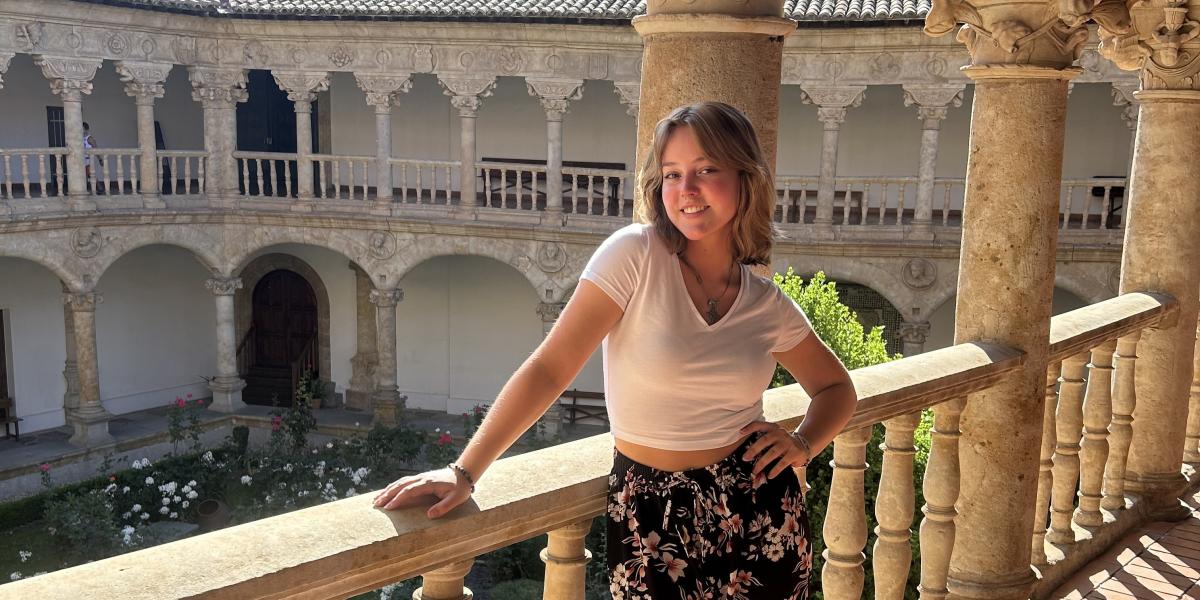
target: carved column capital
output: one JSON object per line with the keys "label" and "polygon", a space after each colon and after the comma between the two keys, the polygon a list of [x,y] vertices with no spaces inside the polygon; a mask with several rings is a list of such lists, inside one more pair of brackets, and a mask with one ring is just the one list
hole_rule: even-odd
{"label": "carved column capital", "polygon": [[3,77],[9,67],[11,59],[15,56],[15,53],[7,52],[0,52],[0,89],[3,89]]}
{"label": "carved column capital", "polygon": [[532,96],[538,97],[549,121],[561,121],[568,109],[570,101],[581,99],[583,91],[583,80],[556,79],[526,79],[528,93]]}
{"label": "carved column capital", "polygon": [[171,68],[172,64],[138,61],[116,61],[115,67],[121,81],[125,83],[125,90],[128,95],[142,101],[150,101],[164,96],[164,84]]}
{"label": "carved column capital", "polygon": [[915,323],[903,322],[898,326],[898,332],[903,342],[914,344],[925,344],[932,325],[928,322]]}
{"label": "carved column capital", "polygon": [[[934,0],[925,21],[925,33],[932,36],[941,36],[958,29],[957,39],[965,45],[971,56],[971,66],[979,67],[1016,65],[1065,70],[1079,57],[1088,38],[1087,21],[1094,20],[1104,27],[1120,29],[1127,26],[1128,20],[1123,8],[1123,0],[1075,0],[1053,3],[1037,3],[1017,4],[995,0]],[[1028,73],[1004,71],[990,75],[1000,77],[1029,77]]]}
{"label": "carved column capital", "polygon": [[937,128],[942,120],[944,120],[950,107],[960,107],[962,103],[965,84],[905,84],[903,88],[905,106],[916,106],[919,118],[923,121],[926,129]]}
{"label": "carved column capital", "polygon": [[620,98],[621,102],[627,106],[627,112],[630,116],[637,117],[639,109],[640,99],[640,82],[618,82],[613,84],[615,92]]}
{"label": "carved column capital", "polygon": [[1129,24],[1126,28],[1101,26],[1099,34],[1101,40],[1099,52],[1124,70],[1141,70],[1141,90],[1200,90],[1200,81],[1196,81],[1200,70],[1200,22],[1189,18],[1189,3],[1185,0],[1160,0],[1153,2],[1131,2],[1128,11]]}
{"label": "carved column capital", "polygon": [[231,278],[211,278],[205,281],[205,288],[217,296],[230,296],[235,294],[237,290],[242,289],[243,283],[242,278],[233,277]]}
{"label": "carved column capital", "polygon": [[495,77],[461,78],[456,78],[439,76],[438,81],[443,88],[444,94],[451,97],[451,103],[458,111],[460,117],[475,117],[480,106],[482,98],[492,96],[496,83]]}
{"label": "carved column capital", "polygon": [[190,80],[193,86],[193,99],[199,102],[206,108],[231,108],[237,103],[247,101],[248,93],[245,88],[247,79],[246,70],[239,68],[201,67],[193,66],[188,68]]}
{"label": "carved column capital", "polygon": [[286,93],[289,100],[296,103],[310,103],[316,100],[316,93],[329,90],[329,73],[325,71],[307,71],[273,70],[272,74],[279,87]]}
{"label": "carved column capital", "polygon": [[103,302],[103,297],[99,292],[92,291],[88,292],[68,292],[64,293],[64,302],[73,312],[94,312],[97,305]]}
{"label": "carved column capital", "polygon": [[827,129],[831,128],[836,129],[844,121],[848,108],[860,106],[865,96],[865,86],[802,86],[801,91],[803,103],[818,106],[818,117]]}
{"label": "carved column capital", "polygon": [[1136,129],[1138,116],[1140,110],[1140,106],[1135,97],[1135,93],[1138,89],[1138,84],[1112,84],[1112,91],[1113,105],[1124,107],[1122,113],[1122,119],[1130,130]]}
{"label": "carved column capital", "polygon": [[404,294],[402,289],[397,288],[395,289],[371,289],[369,296],[369,302],[379,308],[392,308],[396,306],[403,300]]}
{"label": "carved column capital", "polygon": [[536,310],[544,323],[551,324],[557,321],[560,316],[562,311],[565,307],[565,303],[544,303],[539,303]]}
{"label": "carved column capital", "polygon": [[408,92],[411,88],[412,82],[409,75],[362,73],[355,73],[355,78],[358,86],[365,94],[367,103],[378,111],[390,111],[397,101],[399,94]]}
{"label": "carved column capital", "polygon": [[98,59],[90,59],[55,57],[43,55],[35,55],[34,60],[36,65],[40,67],[44,76],[50,81],[52,92],[66,101],[80,101],[83,95],[89,95],[92,90],[92,81],[102,61]]}

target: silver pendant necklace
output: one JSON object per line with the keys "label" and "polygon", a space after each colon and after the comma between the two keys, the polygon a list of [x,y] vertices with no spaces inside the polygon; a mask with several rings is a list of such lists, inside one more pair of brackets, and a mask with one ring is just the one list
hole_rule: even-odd
{"label": "silver pendant necklace", "polygon": [[[733,270],[737,261],[732,261],[729,274],[725,287],[718,296],[706,298],[706,302],[707,310],[705,316],[706,322],[710,325],[714,324],[719,320],[721,316],[718,311],[718,306],[720,301],[728,291],[732,280]],[[692,272],[700,287],[702,292],[707,295],[702,279],[699,273],[687,260],[680,252],[678,256],[682,263]]]}

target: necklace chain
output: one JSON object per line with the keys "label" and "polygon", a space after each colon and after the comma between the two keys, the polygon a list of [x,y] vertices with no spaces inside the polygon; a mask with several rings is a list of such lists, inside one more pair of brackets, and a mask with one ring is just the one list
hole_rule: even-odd
{"label": "necklace chain", "polygon": [[[728,291],[732,281],[734,268],[736,265],[736,261],[732,261],[730,267],[729,276],[727,279],[725,287],[719,295],[715,297],[707,297],[706,302],[707,310],[705,315],[706,321],[709,325],[716,323],[720,318],[718,307],[720,301]],[[677,256],[684,263],[693,274],[703,294],[707,295],[702,278],[699,273],[687,260],[680,252]]]}

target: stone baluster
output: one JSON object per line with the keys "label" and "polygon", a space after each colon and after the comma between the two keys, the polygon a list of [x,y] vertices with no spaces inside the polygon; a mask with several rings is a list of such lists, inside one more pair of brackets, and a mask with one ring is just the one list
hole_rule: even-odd
{"label": "stone baluster", "polygon": [[931,447],[923,482],[923,490],[926,503],[922,510],[925,517],[921,523],[919,532],[921,559],[920,596],[922,600],[942,600],[947,597],[947,576],[955,535],[954,519],[957,513],[955,506],[959,493],[960,472],[958,450],[960,434],[959,427],[960,416],[965,404],[965,398],[958,398],[933,406],[934,420],[931,436]]}
{"label": "stone baluster", "polygon": [[1117,344],[1114,339],[1092,349],[1083,409],[1083,438],[1080,449],[1079,506],[1074,516],[1074,523],[1086,527],[1097,527],[1103,524],[1103,517],[1099,510],[1102,497],[1103,474],[1109,451],[1108,428],[1112,418],[1112,358]]}
{"label": "stone baluster", "polygon": [[[1066,14],[1078,4],[1016,4],[999,0],[935,0],[925,22],[925,32],[933,37],[955,32],[968,51],[971,63],[961,71],[974,82],[955,323],[955,344],[983,339],[1025,351],[1026,362],[994,387],[969,395],[962,417],[961,486],[956,523],[957,532],[948,578],[949,597],[957,599],[1028,599],[1037,581],[1029,529],[1042,507],[1038,500],[1039,444],[1047,411],[1043,384],[1050,366],[1047,341],[1053,292],[1067,101],[1067,83],[1082,71],[1072,65],[1089,32],[1077,15]],[[1011,244],[997,245],[995,239],[1011,240]]]}
{"label": "stone baluster", "polygon": [[1186,519],[1192,512],[1176,495],[1187,484],[1181,471],[1200,301],[1200,269],[1200,210],[1180,210],[1181,203],[1200,196],[1200,174],[1185,157],[1200,156],[1200,61],[1192,60],[1200,51],[1200,38],[1183,34],[1200,28],[1200,22],[1194,20],[1200,5],[1195,1],[1138,4],[1129,10],[1137,17],[1110,27],[1101,21],[1102,53],[1121,68],[1140,71],[1141,89],[1133,94],[1140,107],[1128,190],[1137,196],[1126,198],[1120,293],[1155,292],[1172,295],[1180,305],[1176,321],[1144,330],[1138,342],[1137,402],[1134,417],[1135,421],[1125,473],[1126,489],[1146,500],[1146,515],[1158,520]]}
{"label": "stone baluster", "polygon": [[1184,461],[1194,466],[1200,467],[1200,329],[1198,329],[1196,347],[1193,362],[1193,377],[1190,389],[1189,410],[1186,428],[1186,437],[1184,453]]}
{"label": "stone baluster", "polygon": [[239,190],[238,167],[233,154],[237,147],[236,104],[247,100],[246,71],[240,68],[191,66],[189,70],[189,77],[193,87],[193,99],[203,107],[204,141],[207,158],[205,165],[205,190],[213,207],[232,207]]}
{"label": "stone baluster", "polygon": [[1050,519],[1050,529],[1047,536],[1050,542],[1058,544],[1072,544],[1076,542],[1072,524],[1072,516],[1074,511],[1080,472],[1081,435],[1083,426],[1084,379],[1088,353],[1068,357],[1062,364],[1062,375],[1060,379],[1058,404],[1055,417],[1055,444],[1053,458],[1053,483]]}
{"label": "stone baluster", "polygon": [[392,152],[392,110],[398,100],[399,95],[410,90],[412,83],[409,75],[355,73],[355,78],[360,89],[364,92],[367,104],[374,108],[376,128],[376,154],[375,158],[376,176],[376,197],[372,212],[381,215],[390,215],[393,198],[393,185],[391,160]]}
{"label": "stone baluster", "polygon": [[593,555],[584,545],[584,540],[591,528],[593,521],[589,519],[548,532],[548,546],[540,552],[540,557],[546,566],[543,593],[543,598],[559,600],[584,600],[586,567]]}
{"label": "stone baluster", "polygon": [[922,122],[922,132],[918,172],[918,183],[912,230],[910,234],[911,239],[933,240],[932,223],[932,211],[940,126],[946,117],[949,108],[961,106],[965,84],[907,84],[903,86],[905,106],[916,105],[919,117]]}
{"label": "stone baluster", "polygon": [[366,411],[371,409],[371,398],[374,392],[378,366],[377,339],[377,328],[374,304],[370,302],[371,283],[367,274],[355,264],[350,263],[350,267],[355,275],[356,303],[356,354],[351,358],[352,374],[345,395],[345,403],[347,410]]}
{"label": "stone baluster", "polygon": [[[827,237],[832,235],[835,192],[835,184],[839,147],[840,128],[845,119],[848,108],[860,106],[865,96],[865,86],[804,86],[801,91],[804,104],[815,104],[818,108],[818,117],[823,125],[822,146],[817,195],[817,205],[814,223],[818,236]],[[848,195],[844,202],[849,202]]]}
{"label": "stone baluster", "polygon": [[907,321],[901,323],[898,329],[899,334],[903,343],[902,350],[902,354],[907,357],[922,353],[924,350],[924,345],[931,327],[929,322],[912,323]]}
{"label": "stone baluster", "polygon": [[856,600],[861,597],[865,580],[864,564],[865,558],[863,551],[868,536],[865,509],[866,444],[870,441],[871,428],[862,428],[840,434],[834,441],[833,473],[826,516],[822,533],[826,546],[823,556],[825,564],[822,570],[823,591],[826,598],[833,600]]}
{"label": "stone baluster", "polygon": [[915,507],[915,496],[913,470],[915,453],[914,432],[920,420],[920,412],[889,419],[884,424],[886,429],[883,450],[882,470],[876,506],[876,518],[878,525],[875,529],[877,539],[872,549],[875,597],[879,600],[903,600],[912,559],[911,530]]}
{"label": "stone baluster", "polygon": [[1109,427],[1109,453],[1104,474],[1101,507],[1110,511],[1126,509],[1125,484],[1128,455],[1133,433],[1134,410],[1138,402],[1138,395],[1135,383],[1135,369],[1139,368],[1137,350],[1141,332],[1118,338],[1115,353],[1113,357],[1115,381],[1112,393],[1112,421]]}
{"label": "stone baluster", "polygon": [[429,572],[422,574],[422,587],[416,589],[413,593],[412,600],[470,600],[474,597],[472,591],[464,586],[465,578],[474,564],[474,559],[451,564]]}
{"label": "stone baluster", "polygon": [[69,209],[77,211],[94,211],[97,205],[88,196],[84,156],[82,98],[92,92],[92,80],[102,61],[98,59],[69,58],[35,55],[34,60],[50,83],[52,92],[60,97],[63,104],[67,151],[66,159],[68,202]]}
{"label": "stone baluster", "polygon": [[479,205],[476,180],[476,127],[478,111],[482,103],[482,99],[492,95],[496,84],[495,76],[459,77],[447,77],[439,75],[439,83],[443,86],[445,95],[450,96],[452,106],[457,109],[460,119],[460,208],[473,208]]}
{"label": "stone baluster", "polygon": [[[561,403],[556,399],[549,407],[540,420],[544,428],[545,434],[551,438],[560,434],[563,420]],[[543,339],[549,336],[550,332],[560,316],[562,311],[565,307],[565,303],[553,303],[545,302],[538,304],[537,311],[543,323]]]}
{"label": "stone baluster", "polygon": [[296,119],[297,168],[295,186],[295,194],[299,201],[293,207],[299,210],[310,210],[313,197],[312,140],[311,120],[312,104],[316,99],[316,93],[329,90],[329,73],[325,71],[298,71],[276,70],[271,72],[280,89],[287,93],[287,98],[293,102]]}
{"label": "stone baluster", "polygon": [[1040,459],[1038,472],[1031,547],[1033,564],[1043,565],[1047,562],[1044,545],[1048,526],[1048,516],[1053,480],[1052,475],[1056,422],[1056,388],[1060,372],[1061,364],[1053,364],[1047,369],[1045,385],[1045,400],[1043,407],[1042,434],[1040,448]]}
{"label": "stone baluster", "polygon": [[216,304],[216,376],[208,383],[213,395],[210,409],[221,412],[233,412],[245,407],[242,398],[242,390],[247,386],[238,371],[237,358],[238,341],[236,330],[234,294],[244,286],[241,278],[212,278],[205,281],[205,286],[214,296]]}
{"label": "stone baluster", "polygon": [[557,79],[526,79],[529,95],[538,97],[546,115],[547,123],[546,207],[545,214],[550,223],[561,222],[561,213],[563,209],[562,174],[562,121],[571,101],[581,99],[583,91],[583,80]]}
{"label": "stone baluster", "polygon": [[96,307],[102,300],[101,294],[93,291],[67,293],[64,297],[71,313],[80,390],[78,407],[66,416],[74,431],[69,441],[73,445],[83,447],[93,447],[111,443],[113,439],[108,430],[108,423],[112,416],[102,405],[100,394],[95,324]]}
{"label": "stone baluster", "polygon": [[150,209],[166,208],[160,196],[160,188],[157,147],[154,126],[154,101],[164,96],[164,83],[171,69],[171,64],[134,61],[118,61],[115,66],[117,71],[125,85],[125,93],[135,99],[137,115],[138,139],[140,153],[139,170],[139,178],[144,207]]}
{"label": "stone baluster", "polygon": [[403,407],[401,397],[397,388],[397,330],[396,307],[403,299],[403,291],[399,289],[374,289],[370,292],[369,299],[376,309],[378,366],[376,372],[377,377],[375,390],[372,401],[376,423],[391,426],[398,424],[399,414]]}

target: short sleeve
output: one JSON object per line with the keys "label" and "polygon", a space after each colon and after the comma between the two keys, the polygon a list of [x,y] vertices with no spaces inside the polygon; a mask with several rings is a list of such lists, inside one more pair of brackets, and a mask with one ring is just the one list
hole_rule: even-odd
{"label": "short sleeve", "polygon": [[634,224],[620,229],[604,241],[592,256],[579,278],[589,280],[603,290],[621,309],[625,310],[637,287],[648,250],[649,240],[646,225]]}
{"label": "short sleeve", "polygon": [[771,353],[784,352],[791,350],[807,337],[812,331],[811,323],[799,305],[781,290],[774,288],[775,296],[778,309],[778,319],[777,336],[774,347],[771,349]]}

